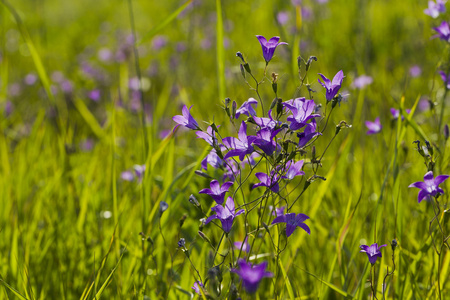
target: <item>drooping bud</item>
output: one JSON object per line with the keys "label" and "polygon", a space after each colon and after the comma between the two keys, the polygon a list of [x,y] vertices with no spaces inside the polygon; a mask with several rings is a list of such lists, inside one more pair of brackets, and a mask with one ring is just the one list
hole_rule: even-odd
{"label": "drooping bud", "polygon": [[311,65],[312,61],[317,61],[317,57],[313,56],[310,56],[306,64],[306,71],[308,71]]}
{"label": "drooping bud", "polygon": [[240,58],[245,65],[246,62],[241,52],[239,50],[236,54],[236,56]]}
{"label": "drooping bud", "polygon": [[232,113],[231,118],[234,119],[236,115],[237,105],[236,101],[233,100],[232,105]]}
{"label": "drooping bud", "polygon": [[432,156],[434,152],[433,153],[433,148],[429,142],[430,141],[425,140],[425,143],[428,151],[431,156]]}
{"label": "drooping bud", "polygon": [[444,129],[444,136],[445,140],[449,140],[448,139],[450,135],[449,127],[448,124],[445,124]]}
{"label": "drooping bud", "polygon": [[159,215],[162,216],[163,213],[167,210],[169,206],[168,203],[164,201],[160,201],[159,211]]}
{"label": "drooping bud", "polygon": [[240,69],[241,73],[245,80],[246,76],[244,67],[241,63],[240,65]]}
{"label": "drooping bud", "polygon": [[229,118],[230,116],[231,118],[230,109],[230,105],[231,99],[229,98],[225,98],[225,102],[224,100],[225,106],[225,110]]}
{"label": "drooping bud", "polygon": [[200,204],[196,198],[192,193],[189,197],[189,199],[188,199],[190,203],[197,207],[200,207]]}

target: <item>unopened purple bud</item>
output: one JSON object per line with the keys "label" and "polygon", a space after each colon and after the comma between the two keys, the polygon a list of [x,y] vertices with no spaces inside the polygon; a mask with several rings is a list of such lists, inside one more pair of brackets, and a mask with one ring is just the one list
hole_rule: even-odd
{"label": "unopened purple bud", "polygon": [[181,248],[185,248],[185,240],[184,238],[180,238],[180,239],[177,244],[178,244],[178,247]]}
{"label": "unopened purple bud", "polygon": [[236,54],[236,56],[240,58],[245,65],[246,62],[241,52],[239,50]]}
{"label": "unopened purple bud", "polygon": [[449,128],[448,124],[445,124],[444,129],[444,136],[446,140],[448,139],[450,135]]}

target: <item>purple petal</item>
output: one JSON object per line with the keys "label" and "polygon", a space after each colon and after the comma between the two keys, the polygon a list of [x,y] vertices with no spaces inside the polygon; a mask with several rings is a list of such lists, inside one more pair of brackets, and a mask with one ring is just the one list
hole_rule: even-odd
{"label": "purple petal", "polygon": [[449,179],[449,175],[440,175],[438,176],[434,179],[435,186],[436,185],[438,185],[445,181],[448,177]]}
{"label": "purple petal", "polygon": [[427,191],[423,190],[421,190],[418,195],[418,203],[420,203],[423,199],[428,198],[426,197],[430,194]]}
{"label": "purple petal", "polygon": [[283,223],[286,223],[286,217],[285,215],[281,215],[277,217],[272,221],[271,225],[272,224]]}
{"label": "purple petal", "polygon": [[423,189],[421,190],[425,190],[427,187],[427,185],[423,182],[416,182],[414,183],[413,183],[408,186],[409,188],[413,187]]}
{"label": "purple petal", "polygon": [[298,225],[298,226],[305,230],[310,236],[310,229],[306,224],[302,223],[301,223],[299,224]]}
{"label": "purple petal", "polygon": [[266,47],[267,41],[265,37],[260,35],[256,35],[257,39],[258,39],[262,46]]}
{"label": "purple petal", "polygon": [[427,172],[424,176],[424,179],[425,183],[429,183],[432,184],[434,183],[433,178],[433,171],[431,171]]}

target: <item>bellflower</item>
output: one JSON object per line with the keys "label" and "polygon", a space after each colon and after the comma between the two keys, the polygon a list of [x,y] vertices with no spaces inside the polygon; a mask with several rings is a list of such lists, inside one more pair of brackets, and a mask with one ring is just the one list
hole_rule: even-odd
{"label": "bellflower", "polygon": [[274,193],[278,193],[279,191],[279,185],[278,181],[279,177],[276,173],[270,176],[265,173],[259,172],[254,175],[262,182],[252,185],[252,189],[262,186],[269,187]]}
{"label": "bellflower", "polygon": [[381,118],[377,117],[374,122],[369,121],[365,121],[365,124],[368,129],[370,129],[365,133],[369,135],[378,133],[381,131],[382,127],[381,122],[380,124],[380,119]]}
{"label": "bellflower", "polygon": [[445,4],[443,0],[436,0],[436,2],[432,1],[428,1],[428,8],[424,10],[424,13],[427,15],[431,16],[432,18],[436,18],[438,17],[440,13],[444,13],[446,11]]}
{"label": "bellflower", "polygon": [[275,128],[277,125],[281,127],[282,123],[281,121],[274,120],[272,116],[272,110],[269,110],[268,114],[269,116],[269,118],[262,117],[258,117],[254,116],[253,117],[254,122],[262,129],[267,128],[271,129],[271,130]]}
{"label": "bellflower", "polygon": [[310,217],[304,214],[300,213],[296,215],[295,213],[287,213],[289,214],[281,215],[277,216],[272,222],[272,224],[282,223],[286,223],[286,234],[288,238],[294,231],[297,227],[301,227],[303,229],[310,235],[310,228],[303,222],[308,219]]}
{"label": "bellflower", "polygon": [[224,163],[225,171],[223,178],[223,182],[224,181],[227,179],[234,181],[239,173],[240,173],[240,169],[239,166],[234,160],[230,159],[226,159]]}
{"label": "bellflower", "polygon": [[[242,104],[240,108],[236,110],[236,116],[235,114],[236,120],[242,114],[247,115],[248,117],[252,116],[256,116],[256,112],[255,109],[257,106],[258,102],[257,100],[253,98],[250,98]],[[253,106],[254,104],[255,108],[253,108],[252,104]]]}
{"label": "bellflower", "polygon": [[352,84],[353,87],[357,89],[361,89],[368,85],[372,84],[373,82],[373,78],[370,76],[366,75],[362,75],[360,76],[355,78]]}
{"label": "bellflower", "polygon": [[327,101],[331,101],[336,95],[341,87],[343,81],[344,75],[342,70],[340,70],[334,77],[332,81],[331,81],[323,75],[319,73],[319,74],[322,78],[324,82],[322,83],[319,78],[318,81],[326,90],[326,97]]}
{"label": "bellflower", "polygon": [[292,115],[288,116],[287,121],[291,122],[290,127],[291,130],[296,130],[301,128],[305,126],[307,121],[316,117],[320,117],[320,114],[313,114],[315,108],[315,104],[313,100],[307,100],[303,97],[301,98],[297,98],[293,100],[287,101],[283,103],[283,106],[291,111]]}
{"label": "bellflower", "polygon": [[[201,163],[201,167],[205,170],[207,170],[207,166],[208,164],[212,166],[212,167],[216,169],[222,167],[223,165],[223,161],[218,155],[216,149],[213,148],[209,153],[203,160]],[[222,145],[221,149],[224,150],[224,148]]]}
{"label": "bellflower", "polygon": [[278,207],[280,208],[276,207],[275,208],[271,206],[269,206],[270,211],[272,211],[272,215],[276,216],[277,217],[281,215],[284,215],[284,211],[286,207],[287,206]]}
{"label": "bellflower", "polygon": [[241,126],[238,133],[238,139],[234,137],[227,137],[223,139],[224,145],[231,150],[225,155],[225,159],[235,156],[239,156],[239,160],[243,161],[246,155],[250,154],[255,150],[251,144],[255,138],[254,136],[247,136],[246,132],[247,128],[246,122],[242,121]]}
{"label": "bellflower", "polygon": [[264,128],[257,132],[256,139],[254,139],[253,144],[254,145],[258,146],[261,150],[263,150],[266,155],[272,155],[274,151],[278,148],[279,148],[278,144],[273,140],[274,138],[282,129],[272,130],[268,128]]}
{"label": "bellflower", "polygon": [[186,127],[190,129],[196,130],[200,128],[199,127],[197,121],[191,116],[190,111],[192,107],[192,105],[188,110],[186,105],[184,105],[182,109],[182,115],[177,115],[172,118],[172,120],[179,124],[175,126],[174,131],[175,131],[177,127],[181,125]]}
{"label": "bellflower", "polygon": [[424,182],[417,182],[413,183],[408,187],[413,187],[421,189],[421,190],[418,195],[418,200],[419,204],[423,199],[430,197],[428,196],[436,196],[438,192],[439,193],[442,194],[445,192],[439,187],[439,183],[440,184],[446,180],[449,176],[450,175],[440,175],[435,178],[434,179],[433,173],[431,170],[424,175]]}
{"label": "bellflower", "polygon": [[450,89],[450,73],[448,74],[444,73],[446,72],[440,71],[439,72],[439,73],[446,87],[446,89]]}
{"label": "bellflower", "polygon": [[251,263],[247,263],[243,258],[238,261],[239,269],[232,269],[232,271],[238,275],[242,281],[243,286],[245,290],[249,293],[254,293],[256,292],[261,281],[265,277],[271,277],[274,275],[270,272],[265,271],[267,266],[267,262],[263,262],[258,265],[251,265]]}
{"label": "bellflower", "polygon": [[260,35],[255,36],[257,37],[262,47],[263,55],[264,58],[266,62],[266,64],[271,60],[274,54],[276,47],[279,45],[288,44],[284,42],[279,42],[280,37],[274,36],[276,37],[272,37],[268,42],[266,38]]}
{"label": "bellflower", "polygon": [[193,284],[192,288],[197,294],[201,296],[202,295],[201,293],[201,289],[204,289],[204,286],[202,282],[201,281],[197,281]]}
{"label": "bellflower", "polygon": [[210,184],[211,189],[206,188],[199,191],[200,194],[207,194],[211,196],[217,204],[223,205],[225,195],[226,194],[233,183],[234,182],[225,182],[221,187],[217,180],[212,180]]}
{"label": "bellflower", "polygon": [[[392,115],[394,120],[398,119],[398,118],[400,115],[400,111],[394,108],[390,108],[390,111]],[[409,109],[405,109],[406,113],[408,114],[412,111]],[[402,114],[401,119],[404,120],[404,116]]]}
{"label": "bellflower", "polygon": [[361,251],[359,252],[363,252],[367,253],[369,260],[369,262],[373,265],[376,263],[377,257],[382,257],[382,255],[380,251],[381,247],[384,247],[388,245],[384,244],[386,245],[377,246],[379,245],[376,243],[369,246],[365,245],[361,245],[360,247]]}
{"label": "bellflower", "polygon": [[243,242],[234,242],[233,246],[234,244],[235,249],[240,250],[242,247],[242,251],[249,253],[250,249],[250,246],[248,242],[248,237],[246,237]]}
{"label": "bellflower", "polygon": [[300,133],[297,133],[297,137],[299,138],[298,148],[301,148],[305,146],[310,140],[319,135],[323,135],[321,134],[323,133],[317,132],[317,125],[315,119],[313,119],[310,123],[306,124],[306,127],[304,131]]}
{"label": "bellflower", "polygon": [[439,34],[436,35],[432,37],[434,38],[438,37],[442,40],[449,42],[450,40],[450,27],[448,22],[444,21],[437,27],[432,28]]}
{"label": "bellflower", "polygon": [[[217,145],[217,139],[215,133],[216,133],[211,126],[209,126],[206,133],[202,131],[195,132],[199,139],[200,138],[204,139],[208,144],[214,147],[214,145]],[[217,127],[219,127],[218,125]]]}
{"label": "bellflower", "polygon": [[221,221],[222,225],[222,229],[227,233],[229,233],[231,229],[233,222],[234,218],[239,215],[243,213],[244,213],[244,209],[238,210],[240,211],[235,212],[235,207],[234,200],[230,197],[228,197],[224,207],[221,205],[217,205],[210,209],[216,213],[216,214],[212,215],[206,219],[205,225],[209,223],[210,221],[214,219],[218,219]]}
{"label": "bellflower", "polygon": [[295,163],[294,163],[293,159],[286,164],[287,168],[287,171],[285,176],[283,176],[283,178],[291,180],[295,177],[298,176],[304,175],[306,173],[301,170],[303,166],[304,162],[304,160],[301,160]]}

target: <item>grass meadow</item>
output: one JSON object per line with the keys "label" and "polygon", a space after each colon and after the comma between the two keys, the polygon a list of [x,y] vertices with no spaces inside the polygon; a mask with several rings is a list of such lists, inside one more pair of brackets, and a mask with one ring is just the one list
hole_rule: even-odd
{"label": "grass meadow", "polygon": [[[450,41],[437,37],[434,28],[449,20],[449,12],[441,12],[434,18],[424,13],[428,1],[304,0],[300,1],[238,0],[149,1],[137,0],[58,1],[54,0],[0,0],[0,299],[402,299],[449,299],[450,253],[449,180],[439,184],[445,193],[418,202],[419,189],[407,187],[432,170],[435,176],[449,174],[449,148],[444,126],[449,122],[448,84],[438,72],[450,72]],[[255,135],[255,125],[245,116],[230,119],[224,107],[233,114],[232,101],[239,107],[250,98],[257,98],[256,114],[265,117],[275,97],[285,101],[300,97],[314,99],[317,125],[324,132],[300,150],[296,134],[275,137],[281,148],[268,155],[255,145],[259,164],[244,167],[228,193],[245,212],[235,218],[230,232],[224,232],[218,219],[206,224],[200,220],[213,215],[214,199],[199,191],[208,187],[214,178],[222,184],[225,167],[202,169],[202,162],[213,147],[184,126],[177,127],[172,118],[186,105],[202,130],[215,123],[221,138],[236,136],[242,121],[247,121],[247,135]],[[258,182],[255,172],[273,172],[286,165],[287,159],[303,160],[304,175],[281,181],[279,193],[268,187],[251,188]],[[270,208],[286,206],[286,212],[307,214],[310,235],[299,227],[289,236],[283,223],[274,224]],[[255,265],[265,262],[271,275],[261,279],[256,291],[250,290],[238,269],[238,259]],[[344,74],[339,100],[328,100],[318,72],[331,79],[341,69]],[[267,65],[257,35],[278,37],[289,45],[280,45]],[[373,267],[360,245],[386,244]],[[382,129],[368,135],[365,121],[374,121],[378,116]],[[250,252],[232,246],[246,237],[251,246]],[[240,51],[253,74],[247,72],[236,52]],[[192,287],[197,280],[203,282],[198,294]],[[305,63],[311,55],[317,57],[306,70]],[[251,75],[259,79],[257,92]],[[275,75],[277,87],[275,96],[272,82]],[[395,119],[390,108],[400,111]],[[229,162],[241,163],[236,155]]]}

